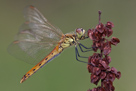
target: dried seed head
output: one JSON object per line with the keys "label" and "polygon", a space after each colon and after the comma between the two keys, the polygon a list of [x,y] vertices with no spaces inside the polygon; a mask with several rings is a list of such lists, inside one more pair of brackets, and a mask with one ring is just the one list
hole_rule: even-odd
{"label": "dried seed head", "polygon": [[94,28],[96,29],[90,29],[88,30],[88,34],[89,38],[93,41],[92,47],[94,51],[95,52],[97,52],[97,50],[100,50],[100,53],[95,53],[93,55],[88,58],[88,63],[90,63],[94,65],[95,66],[93,66],[89,64],[87,66],[89,74],[90,72],[91,74],[91,83],[94,83],[96,86],[101,79],[101,86],[96,88],[91,89],[93,90],[87,90],[90,91],[114,91],[115,89],[113,85],[113,80],[114,82],[115,78],[119,79],[121,76],[121,72],[117,71],[117,69],[113,67],[110,68],[109,65],[111,61],[111,57],[109,56],[108,56],[111,51],[111,46],[112,48],[111,43],[112,45],[116,45],[121,41],[118,38],[114,37],[113,36],[111,40],[108,40],[107,38],[112,35],[113,31],[112,29],[114,26],[115,25],[111,22],[107,22],[104,26],[104,24],[102,24],[100,20],[101,20],[100,15],[101,17],[101,13],[99,10],[99,24]]}

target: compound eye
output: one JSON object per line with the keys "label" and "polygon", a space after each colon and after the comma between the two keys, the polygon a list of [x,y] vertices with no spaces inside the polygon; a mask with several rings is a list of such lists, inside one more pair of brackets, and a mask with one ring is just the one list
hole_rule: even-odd
{"label": "compound eye", "polygon": [[77,28],[76,31],[79,35],[81,32],[83,32],[83,29],[81,28]]}

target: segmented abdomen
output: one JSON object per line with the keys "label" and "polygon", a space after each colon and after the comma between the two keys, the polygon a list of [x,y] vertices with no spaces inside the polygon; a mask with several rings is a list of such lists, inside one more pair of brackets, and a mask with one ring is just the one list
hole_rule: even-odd
{"label": "segmented abdomen", "polygon": [[51,52],[50,54],[49,54],[41,61],[30,70],[23,76],[20,82],[21,83],[25,81],[27,79],[37,71],[46,64],[50,61],[52,60],[61,53],[63,49],[60,49],[59,47],[59,43]]}

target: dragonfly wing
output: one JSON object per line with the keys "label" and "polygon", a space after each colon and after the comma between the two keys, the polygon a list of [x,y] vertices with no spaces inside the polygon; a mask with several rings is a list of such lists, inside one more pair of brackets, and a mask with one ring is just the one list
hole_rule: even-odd
{"label": "dragonfly wing", "polygon": [[55,47],[56,43],[57,42],[50,42],[52,41],[50,38],[50,41],[45,41],[43,38],[42,40],[40,36],[40,38],[36,35],[33,34],[31,30],[25,30],[21,32],[16,36],[16,40],[10,44],[8,48],[8,51],[12,56],[16,56],[15,57],[24,61],[31,64],[36,64],[44,58],[51,50],[52,49]]}
{"label": "dragonfly wing", "polygon": [[47,56],[47,52],[48,54],[52,48],[60,41],[62,34],[61,30],[60,30],[57,28],[56,28],[49,23],[46,18],[44,18],[42,14],[34,7],[32,6],[30,6],[25,9],[25,17],[27,21],[23,24],[15,38],[15,41],[10,44],[8,48],[9,53],[17,58],[18,58],[28,63],[32,64],[36,64],[40,61],[46,56]]}
{"label": "dragonfly wing", "polygon": [[[29,6],[25,8],[25,13],[24,11],[26,21],[28,21],[25,23],[30,23],[28,24],[30,28],[31,26],[31,28],[36,34],[40,34],[42,36],[48,37],[52,37],[56,39],[57,38],[61,37],[63,33],[62,34],[61,30],[55,27],[51,24],[50,24],[46,18],[40,13],[38,9],[33,6]],[[39,30],[40,27],[40,32]]]}

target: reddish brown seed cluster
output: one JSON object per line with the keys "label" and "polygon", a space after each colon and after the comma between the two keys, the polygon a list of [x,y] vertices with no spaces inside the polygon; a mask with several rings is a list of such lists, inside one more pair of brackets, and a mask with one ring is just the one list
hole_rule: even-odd
{"label": "reddish brown seed cluster", "polygon": [[89,29],[88,31],[88,35],[93,42],[93,43],[92,47],[95,52],[97,52],[97,50],[100,50],[100,53],[95,53],[91,56],[88,59],[88,63],[90,63],[94,65],[95,66],[93,66],[89,64],[87,66],[89,73],[91,73],[91,83],[94,83],[96,86],[100,80],[101,82],[101,86],[97,87],[98,88],[94,88],[91,90],[87,90],[90,91],[114,91],[113,80],[114,82],[115,78],[119,79],[121,76],[121,72],[117,71],[116,68],[112,67],[109,67],[109,63],[111,62],[111,58],[112,57],[108,56],[111,51],[111,45],[116,45],[121,41],[118,38],[114,37],[111,38],[113,39],[106,39],[111,36],[113,32],[112,27],[114,27],[113,23],[111,22],[107,22],[107,24],[103,25],[105,24],[100,23],[100,20],[98,25],[97,25],[95,29]]}

